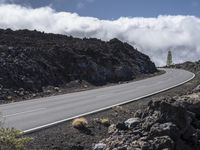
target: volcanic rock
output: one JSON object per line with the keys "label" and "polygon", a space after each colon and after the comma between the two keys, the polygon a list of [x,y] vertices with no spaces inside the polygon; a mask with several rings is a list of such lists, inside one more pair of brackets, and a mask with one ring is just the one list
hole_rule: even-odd
{"label": "volcanic rock", "polygon": [[132,128],[136,126],[140,123],[140,119],[138,118],[131,118],[129,119],[124,122],[125,124],[128,128]]}
{"label": "volcanic rock", "polygon": [[[106,149],[113,149],[113,148],[117,149],[124,146],[128,149],[134,149],[139,148],[143,150],[161,150],[165,149],[172,150],[200,150],[200,127],[199,108],[200,99],[193,95],[199,93],[193,93],[189,95],[178,96],[170,98],[170,97],[159,99],[161,100],[151,101],[148,106],[143,112],[141,116],[140,121],[137,121],[137,125],[132,125],[132,128],[126,129],[123,127],[127,127],[125,123],[118,123],[116,127],[121,128],[115,131],[111,133],[109,138],[103,140],[106,145]],[[128,122],[133,121],[133,124],[135,123],[131,117]],[[114,148],[112,145],[113,141],[115,144]],[[125,129],[121,131],[120,129]]]}
{"label": "volcanic rock", "polygon": [[[122,42],[117,39],[113,39],[107,42],[96,39],[80,39],[61,35],[40,33],[42,32],[24,30],[14,31],[8,29],[6,30],[0,30],[0,93],[1,96],[6,96],[5,89],[8,89],[8,91],[17,90],[22,88],[26,91],[37,92],[42,92],[44,87],[50,86],[54,87],[58,87],[72,81],[85,81],[93,85],[103,85],[107,83],[117,83],[120,81],[128,81],[142,75],[156,72],[157,70],[154,64],[147,55],[143,54],[128,44]],[[24,96],[24,92],[19,94]]]}

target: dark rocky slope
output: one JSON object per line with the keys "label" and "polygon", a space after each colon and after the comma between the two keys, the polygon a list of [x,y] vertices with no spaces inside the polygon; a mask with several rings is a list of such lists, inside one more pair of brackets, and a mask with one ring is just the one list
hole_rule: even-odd
{"label": "dark rocky slope", "polygon": [[179,64],[173,65],[169,67],[173,68],[178,68],[188,70],[195,73],[195,74],[199,75],[200,73],[200,60],[196,62],[190,62],[190,61]]}
{"label": "dark rocky slope", "polygon": [[133,117],[122,123],[114,124],[110,126],[108,131],[110,134],[110,136],[94,146],[94,150],[112,149],[129,150],[138,149],[147,150],[161,150],[165,149],[172,150],[199,150],[200,148],[200,100],[200,93],[194,93],[196,94],[185,95],[185,96],[169,98],[165,98],[159,101],[154,101],[149,103],[148,107],[144,111],[138,110],[133,116]]}
{"label": "dark rocky slope", "polygon": [[107,83],[112,83],[131,80],[143,74],[155,73],[157,70],[153,62],[149,58],[149,57],[141,53],[128,44],[115,39],[106,42],[96,39],[80,39],[61,35],[47,34],[35,31],[21,30],[17,31],[7,30],[0,30],[0,99],[11,99],[10,95],[16,94],[13,96],[19,96],[31,92],[42,92],[44,86],[58,86],[77,80],[80,82],[85,81],[95,85],[103,85]]}

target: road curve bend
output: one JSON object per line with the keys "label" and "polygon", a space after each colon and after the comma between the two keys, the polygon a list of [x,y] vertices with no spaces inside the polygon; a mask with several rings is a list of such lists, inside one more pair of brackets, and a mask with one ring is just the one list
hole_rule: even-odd
{"label": "road curve bend", "polygon": [[184,70],[176,69],[161,69],[166,71],[166,73],[161,75],[138,81],[112,86],[91,90],[73,93],[61,95],[42,98],[19,102],[7,104],[0,105],[0,112],[2,113],[5,120],[4,127],[13,127],[17,129],[21,130],[25,133],[31,132],[47,127],[69,120],[78,117],[103,110],[110,108],[114,106],[121,105],[133,101],[164,91],[180,85],[185,83],[193,79],[195,75],[192,73]]}

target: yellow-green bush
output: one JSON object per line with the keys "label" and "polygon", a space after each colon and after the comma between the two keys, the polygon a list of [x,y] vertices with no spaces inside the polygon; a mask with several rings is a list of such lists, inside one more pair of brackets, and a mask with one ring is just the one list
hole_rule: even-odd
{"label": "yellow-green bush", "polygon": [[26,148],[26,144],[31,141],[31,138],[28,138],[22,137],[21,132],[18,130],[6,128],[0,128],[0,150],[25,150]]}
{"label": "yellow-green bush", "polygon": [[74,128],[81,129],[86,128],[87,124],[88,126],[88,121],[84,118],[76,118],[78,119],[74,119],[72,123],[72,125]]}
{"label": "yellow-green bush", "polygon": [[110,124],[110,120],[107,118],[101,118],[100,121],[101,124],[105,126],[109,126]]}

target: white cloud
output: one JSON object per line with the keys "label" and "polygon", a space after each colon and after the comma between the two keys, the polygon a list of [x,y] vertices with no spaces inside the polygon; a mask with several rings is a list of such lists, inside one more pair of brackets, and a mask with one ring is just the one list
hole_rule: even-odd
{"label": "white cloud", "polygon": [[56,33],[68,35],[72,35],[78,37],[94,37],[99,38],[103,40],[109,40],[116,37],[123,41],[125,41],[135,46],[144,53],[148,54],[157,65],[164,65],[166,59],[167,51],[170,47],[173,50],[174,62],[177,63],[189,60],[193,60],[192,61],[200,59],[200,19],[194,16],[159,16],[156,18],[127,18],[123,17],[116,20],[100,20],[96,18],[90,17],[82,17],[75,13],[63,12],[57,12],[49,7],[45,7],[34,9],[30,8],[26,8],[18,5],[7,5],[3,4],[5,5],[0,5],[0,28],[10,28],[14,30],[21,29],[27,29],[34,30],[34,29],[50,33]]}

